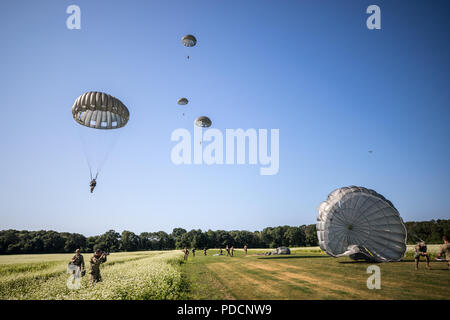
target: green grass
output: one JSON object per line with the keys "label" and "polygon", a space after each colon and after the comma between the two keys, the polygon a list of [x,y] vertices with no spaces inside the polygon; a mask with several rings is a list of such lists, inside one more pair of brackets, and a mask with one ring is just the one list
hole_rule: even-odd
{"label": "green grass", "polygon": [[[182,254],[179,250],[171,251],[155,251],[120,253],[112,253],[105,264],[101,268],[104,281],[93,288],[88,286],[88,276],[82,278],[82,288],[78,290],[69,290],[66,286],[67,275],[66,268],[72,254],[13,255],[0,256],[0,299],[215,299],[219,300],[240,299],[449,299],[450,273],[445,263],[432,261],[432,270],[425,270],[425,263],[421,262],[419,270],[414,271],[413,246],[409,246],[407,254],[402,262],[377,264],[381,270],[381,290],[367,290],[366,282],[369,275],[365,272],[371,263],[353,261],[346,257],[332,258],[323,253],[318,247],[300,248],[291,248],[292,254],[287,256],[270,256],[258,255],[273,249],[249,249],[247,257],[242,250],[235,250],[234,257],[220,256],[213,256],[218,250],[208,250],[208,256],[204,256],[202,251],[198,250],[195,258],[190,255],[186,264],[182,259]],[[430,253],[436,254],[439,246],[428,246]],[[84,254],[87,266],[91,254]]]}
{"label": "green grass", "polygon": [[[190,299],[449,299],[448,289],[450,285],[450,272],[447,268],[446,263],[431,261],[432,270],[425,270],[425,262],[420,263],[419,271],[415,271],[413,259],[407,257],[412,255],[412,248],[408,248],[408,253],[403,262],[375,264],[381,268],[381,290],[368,290],[366,283],[368,277],[367,268],[371,263],[353,261],[346,257],[338,258],[333,258],[323,254],[317,246],[310,248],[295,248],[291,249],[292,254],[287,256],[264,256],[258,255],[270,249],[259,249],[249,250],[246,257],[241,249],[235,251],[234,257],[220,256],[213,256],[219,250],[208,250],[208,257],[201,254],[189,258],[183,269],[191,284]],[[429,252],[437,252],[438,246],[429,246]]]}

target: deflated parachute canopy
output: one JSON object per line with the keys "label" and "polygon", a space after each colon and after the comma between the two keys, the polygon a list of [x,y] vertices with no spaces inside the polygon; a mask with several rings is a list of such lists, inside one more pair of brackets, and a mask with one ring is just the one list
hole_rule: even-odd
{"label": "deflated parachute canopy", "polygon": [[129,119],[129,111],[125,105],[118,99],[108,94],[100,92],[93,92],[95,91],[85,93],[78,97],[72,108],[72,114],[75,121],[84,126],[97,129],[115,129],[123,127],[126,125]]}
{"label": "deflated parachute canopy", "polygon": [[406,251],[406,237],[407,233],[403,221],[398,212],[391,202],[373,190],[360,187],[352,186],[338,189],[329,194],[327,200],[321,203],[318,209],[317,228],[317,233],[320,246],[327,254],[336,257],[348,255],[353,259],[364,259],[377,262],[398,261],[403,257]]}
{"label": "deflated parachute canopy", "polygon": [[182,41],[183,45],[187,47],[191,47],[195,46],[197,42],[196,38],[192,35],[189,34],[182,37]]}
{"label": "deflated parachute canopy", "polygon": [[176,102],[180,105],[187,105],[188,103],[188,99],[186,98],[181,98]]}
{"label": "deflated parachute canopy", "polygon": [[195,125],[199,126],[200,127],[210,127],[212,123],[210,119],[209,118],[205,116],[201,116],[195,120]]}
{"label": "deflated parachute canopy", "polygon": [[291,253],[289,248],[287,247],[278,247],[276,250],[276,254],[284,255],[285,254],[289,254]]}

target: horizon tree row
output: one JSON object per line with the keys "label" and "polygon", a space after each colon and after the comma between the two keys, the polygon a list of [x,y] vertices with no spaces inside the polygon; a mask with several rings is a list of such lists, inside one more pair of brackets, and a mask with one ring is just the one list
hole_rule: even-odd
{"label": "horizon tree row", "polygon": [[[317,246],[316,225],[266,227],[261,231],[231,230],[233,231],[217,230],[203,231],[199,229],[195,229],[188,231],[182,228],[174,228],[170,234],[163,231],[153,232],[143,232],[138,235],[130,231],[125,230],[121,233],[110,230],[101,235],[87,237],[78,233],[58,232],[50,230],[32,231],[6,230],[0,231],[0,254],[41,253],[69,253],[80,247],[82,252],[92,252],[98,248],[111,252],[147,250],[166,250],[181,249],[185,247],[192,248],[223,248],[227,245],[242,248],[245,244],[250,248],[275,248],[281,246],[296,247]],[[430,243],[440,243],[442,236],[450,234],[450,219],[445,220],[435,220],[419,222],[405,222],[408,234],[408,244],[413,244],[420,240]]]}

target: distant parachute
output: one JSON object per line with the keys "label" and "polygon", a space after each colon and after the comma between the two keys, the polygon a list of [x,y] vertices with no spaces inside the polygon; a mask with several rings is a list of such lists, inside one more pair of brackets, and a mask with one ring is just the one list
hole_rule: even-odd
{"label": "distant parachute", "polygon": [[181,98],[177,101],[178,105],[183,105],[183,106],[188,104],[188,102],[189,102],[187,98]]}
{"label": "distant parachute", "polygon": [[406,251],[406,239],[407,233],[404,223],[397,210],[391,202],[373,190],[360,187],[352,186],[338,189],[329,194],[327,200],[321,203],[318,209],[319,213],[317,219],[317,234],[320,246],[328,255],[335,257],[348,255],[353,259],[362,259],[379,262],[398,261],[403,257]]}
{"label": "distant parachute", "polygon": [[182,44],[187,47],[194,47],[196,45],[197,41],[197,39],[192,35],[189,34],[182,37]]}
{"label": "distant parachute", "polygon": [[196,125],[203,128],[204,127],[210,127],[212,123],[210,119],[209,118],[205,116],[201,116],[195,120],[195,125]]}
{"label": "distant parachute", "polygon": [[120,128],[126,125],[129,119],[129,111],[125,105],[118,99],[108,94],[100,92],[87,92],[78,97],[72,108],[72,114],[75,121],[81,125],[92,128],[99,129],[115,129]]}

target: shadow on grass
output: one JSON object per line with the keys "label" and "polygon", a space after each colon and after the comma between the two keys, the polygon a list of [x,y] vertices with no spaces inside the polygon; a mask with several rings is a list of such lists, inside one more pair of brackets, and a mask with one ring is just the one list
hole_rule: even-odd
{"label": "shadow on grass", "polygon": [[357,260],[359,261],[339,261],[340,264],[369,264],[367,265],[378,264],[382,262],[371,261],[367,261],[361,260],[362,261]]}
{"label": "shadow on grass", "polygon": [[[359,261],[341,261],[338,263],[347,264],[353,264],[358,263],[367,264],[382,263],[384,262],[367,261],[361,260],[357,260]],[[415,260],[413,259],[404,259],[400,261],[385,262],[390,264],[393,263],[408,263],[415,262]],[[441,261],[431,260],[429,261],[432,262],[439,262]],[[420,261],[424,263],[425,263],[425,259],[421,259]]]}
{"label": "shadow on grass", "polygon": [[327,256],[320,256],[316,255],[318,256],[264,256],[256,258],[258,259],[296,259],[313,258],[330,258]]}

